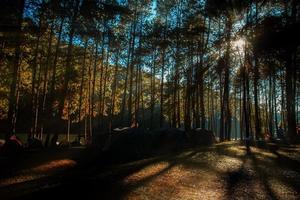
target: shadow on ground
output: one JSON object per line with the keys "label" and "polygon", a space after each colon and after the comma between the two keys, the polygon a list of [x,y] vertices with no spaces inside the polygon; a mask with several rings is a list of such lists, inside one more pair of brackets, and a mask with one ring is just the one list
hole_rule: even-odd
{"label": "shadow on ground", "polygon": [[[26,199],[61,198],[66,197],[69,199],[77,198],[92,199],[299,199],[300,190],[300,146],[276,148],[270,145],[262,149],[260,148],[252,147],[250,155],[246,153],[246,148],[238,143],[228,142],[229,143],[218,144],[211,147],[195,148],[176,153],[129,163],[104,167],[98,162],[69,172],[62,175],[50,177],[36,183],[27,183],[28,185],[32,184],[36,187],[32,192],[32,187],[22,188],[18,191],[18,195],[5,193],[8,199],[16,197],[22,199]],[[11,186],[8,188],[0,188],[0,191],[8,190],[13,191],[17,186]]]}

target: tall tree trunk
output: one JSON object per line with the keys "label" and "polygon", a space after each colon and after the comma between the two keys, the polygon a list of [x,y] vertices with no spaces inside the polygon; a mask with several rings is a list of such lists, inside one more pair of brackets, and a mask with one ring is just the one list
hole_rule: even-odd
{"label": "tall tree trunk", "polygon": [[225,108],[224,110],[223,92],[224,88],[223,90],[222,72],[221,71],[219,76],[220,82],[219,80],[220,88],[220,93],[219,91],[220,95],[220,124],[219,135],[221,143],[223,140],[224,142],[225,137],[224,136],[224,112]]}
{"label": "tall tree trunk", "polygon": [[243,82],[245,80],[242,80],[242,82],[240,85],[240,98],[239,105],[240,103],[239,109],[240,113],[239,111],[240,123],[240,140],[244,140],[244,120],[243,111],[244,113],[243,108],[243,98],[242,94],[243,90],[244,86],[243,88],[244,83]]}
{"label": "tall tree trunk", "polygon": [[132,49],[130,62],[129,69],[129,78],[130,76],[129,83],[129,91],[128,106],[128,110],[127,123],[131,126],[133,122],[132,119],[132,103],[133,85],[133,79],[134,75],[133,73],[134,67],[135,49],[135,40],[136,30],[137,16],[135,16],[135,21],[132,23],[134,23],[133,28],[133,33],[132,46],[131,51]]}
{"label": "tall tree trunk", "polygon": [[[254,75],[254,81],[253,85],[254,89],[254,99],[255,117],[255,136],[256,140],[260,138],[258,137],[262,137],[261,129],[261,125],[259,101],[259,81],[260,77],[259,70],[259,65],[258,56],[256,52],[254,50]],[[257,24],[259,23],[258,18],[259,11],[258,2],[256,2],[255,7],[255,23]]]}
{"label": "tall tree trunk", "polygon": [[69,93],[69,83],[71,78],[70,74],[72,73],[72,66],[73,46],[73,42],[75,34],[75,28],[78,15],[79,9],[80,0],[76,0],[73,9],[73,14],[71,18],[71,22],[70,26],[69,37],[68,45],[67,49],[66,62],[64,74],[64,79],[63,83],[62,92],[59,104],[59,116],[62,117],[66,98],[70,98]]}
{"label": "tall tree trunk", "polygon": [[245,136],[247,148],[248,148],[249,143],[248,142],[250,139],[249,120],[248,105],[247,98],[248,100],[247,93],[247,78],[248,78],[246,74],[247,74],[246,67],[244,63],[243,78],[243,115],[245,131]]}
{"label": "tall tree trunk", "polygon": [[81,121],[82,115],[81,117],[82,104],[84,92],[84,82],[86,67],[86,57],[87,51],[88,41],[89,40],[85,39],[84,46],[84,51],[82,63],[81,70],[81,77],[80,86],[79,97],[78,120],[79,125],[78,140],[80,140],[81,131],[82,127],[81,125],[82,125]]}
{"label": "tall tree trunk", "polygon": [[294,73],[296,72],[293,61],[293,56],[296,56],[293,54],[288,53],[287,55],[286,72],[285,80],[286,84],[286,99],[287,119],[288,137],[290,141],[290,142],[294,142],[294,140],[296,136],[296,123],[295,104],[295,86]]}
{"label": "tall tree trunk", "polygon": [[[99,103],[98,120],[98,127],[101,128],[103,127],[103,123],[102,117],[103,119],[102,112],[102,101],[103,95],[102,97],[103,89],[103,84],[104,68],[105,52],[105,39],[106,35],[104,32],[102,35],[102,40],[101,45],[102,43],[101,52],[100,69],[99,86]],[[106,25],[104,22],[104,27],[106,27]]]}
{"label": "tall tree trunk", "polygon": [[272,104],[273,100],[273,94],[272,79],[270,75],[269,80],[269,104],[268,102],[269,108],[269,132],[272,138],[274,137],[273,121],[273,102]]}
{"label": "tall tree trunk", "polygon": [[[13,6],[9,7],[8,5],[8,9],[3,11],[6,12],[12,11],[15,15],[16,16],[15,20],[9,19],[9,16],[8,19],[9,23],[13,23],[11,24],[16,27],[16,35],[14,49],[14,59],[12,63],[11,64],[11,68],[12,80],[10,85],[9,102],[8,115],[9,129],[5,135],[5,139],[8,140],[11,135],[15,134],[16,130],[17,111],[18,103],[18,93],[20,70],[20,66],[19,62],[21,53],[21,27],[23,18],[24,6],[25,0],[19,0],[15,2],[17,3],[9,4]],[[5,8],[6,8],[4,4],[3,6]]]}
{"label": "tall tree trunk", "polygon": [[47,111],[46,106],[48,91],[49,76],[49,72],[50,62],[52,54],[52,45],[54,26],[54,22],[52,21],[51,23],[49,37],[48,41],[47,56],[44,70],[43,79],[42,99],[41,106],[42,104],[41,122],[40,121],[41,127],[40,133],[42,137],[43,136],[44,130],[44,126],[46,122],[47,118]]}
{"label": "tall tree trunk", "polygon": [[281,126],[285,131],[287,130],[286,125],[286,121],[285,112],[286,108],[285,103],[285,87],[284,83],[285,77],[284,71],[283,70],[280,76],[281,93]]}
{"label": "tall tree trunk", "polygon": [[57,42],[56,44],[54,57],[52,67],[51,79],[49,92],[49,96],[47,106],[47,110],[49,117],[49,119],[52,112],[53,112],[52,107],[54,102],[54,98],[56,81],[57,69],[57,65],[59,53],[62,36],[64,22],[64,18],[62,18],[60,22],[58,34]]}
{"label": "tall tree trunk", "polygon": [[42,76],[42,72],[41,65],[39,65],[39,67],[37,69],[38,75],[36,85],[37,85],[35,89],[36,90],[34,94],[34,102],[33,109],[34,107],[33,114],[33,120],[32,129],[33,136],[35,136],[40,139],[40,136],[37,131],[38,125],[38,121],[40,113],[40,94],[41,92],[40,87]]}
{"label": "tall tree trunk", "polygon": [[143,81],[144,77],[142,68],[140,66],[140,78],[139,82],[140,82],[139,86],[140,86],[139,92],[140,100],[141,116],[140,120],[139,121],[141,127],[145,128],[144,119],[145,121],[145,111],[144,96],[144,85]]}
{"label": "tall tree trunk", "polygon": [[189,53],[188,57],[189,61],[189,66],[186,73],[186,79],[187,79],[185,97],[185,112],[184,121],[185,131],[188,132],[191,130],[191,93],[192,75],[193,56],[192,55],[193,50],[192,45],[194,44],[190,43],[189,46]]}
{"label": "tall tree trunk", "polygon": [[273,106],[274,110],[273,112],[274,114],[275,128],[277,134],[278,132],[278,123],[277,108],[277,98],[276,83],[276,73],[273,77],[273,89],[272,87],[273,93],[273,104],[274,102]]}
{"label": "tall tree trunk", "polygon": [[121,111],[121,124],[124,125],[125,125],[125,118],[124,120],[126,104],[127,93],[128,79],[129,81],[130,66],[131,60],[130,62],[132,51],[132,44],[134,39],[135,39],[132,33],[134,27],[132,23],[131,26],[129,34],[128,52],[127,57],[127,64],[125,77],[124,88],[122,100]]}
{"label": "tall tree trunk", "polygon": [[155,48],[153,55],[153,65],[151,69],[151,98],[150,102],[151,100],[150,111],[150,129],[153,129],[154,112],[155,106],[155,93],[156,79],[155,74],[156,76],[156,50]]}
{"label": "tall tree trunk", "polygon": [[191,129],[191,117],[190,110],[191,106],[190,101],[191,101],[191,97],[190,92],[191,94],[190,88],[191,80],[191,69],[187,69],[187,75],[186,73],[187,79],[187,83],[185,90],[185,106],[184,127],[186,132],[189,132]]}
{"label": "tall tree trunk", "polygon": [[36,124],[37,126],[37,120],[36,122],[38,109],[37,107],[39,103],[38,96],[37,94],[39,89],[39,86],[37,82],[36,78],[38,71],[39,63],[38,63],[40,47],[40,40],[42,36],[42,23],[43,13],[39,13],[39,21],[37,37],[35,47],[33,61],[32,68],[32,72],[31,91],[31,125],[30,130],[28,133],[28,139],[32,138],[36,133],[37,129]]}
{"label": "tall tree trunk", "polygon": [[162,52],[161,59],[162,57],[162,62],[161,75],[160,92],[160,127],[163,127],[164,119],[164,104],[163,106],[164,102],[164,79],[165,63],[165,47]]}
{"label": "tall tree trunk", "polygon": [[92,79],[92,83],[91,100],[91,111],[92,115],[91,122],[91,136],[93,133],[94,121],[94,117],[95,101],[95,95],[96,81],[96,77],[98,57],[98,41],[96,41],[95,48],[94,61],[93,66]]}
{"label": "tall tree trunk", "polygon": [[269,130],[269,116],[268,107],[269,109],[268,105],[269,107],[268,101],[269,101],[268,99],[269,95],[267,89],[267,83],[265,80],[263,85],[264,85],[265,106],[265,128],[266,126],[265,130],[265,134],[266,132],[269,136],[270,135]]}
{"label": "tall tree trunk", "polygon": [[[291,45],[287,47],[286,52],[285,58],[286,62],[285,69],[286,94],[286,99],[287,121],[287,135],[290,142],[294,142],[296,135],[296,118],[295,105],[296,107],[295,101],[296,81],[295,77],[296,69],[296,58],[297,48],[293,48]],[[297,23],[298,11],[298,1],[296,0],[293,0],[289,1],[285,1],[285,9],[286,25],[288,29],[288,26],[293,25]]]}
{"label": "tall tree trunk", "polygon": [[225,113],[225,121],[224,119],[225,127],[224,125],[225,132],[225,136],[227,140],[230,140],[231,138],[231,117],[230,100],[229,96],[230,90],[230,56],[231,40],[232,22],[230,18],[230,16],[227,20],[226,25],[226,41],[227,43],[225,57],[225,63],[224,82],[224,89],[223,106],[225,110],[224,115]]}
{"label": "tall tree trunk", "polygon": [[116,96],[117,80],[119,64],[119,50],[117,50],[116,55],[115,67],[114,71],[112,87],[112,92],[111,103],[112,103],[109,114],[109,123],[108,127],[109,129],[109,133],[111,133],[113,125],[112,123],[112,119],[114,115],[115,106]]}
{"label": "tall tree trunk", "polygon": [[258,60],[256,53],[254,53],[254,65],[253,76],[254,76],[253,80],[253,84],[254,102],[254,108],[255,114],[254,118],[255,128],[255,138],[256,140],[260,138],[262,136],[261,131],[260,107],[259,104],[259,80],[260,76],[258,66],[259,65]]}
{"label": "tall tree trunk", "polygon": [[203,73],[204,73],[202,69],[204,68],[203,64],[204,50],[204,33],[202,33],[202,47],[197,47],[199,48],[200,56],[200,66],[198,70],[198,77],[199,93],[200,112],[201,125],[201,129],[205,129],[205,115],[204,98],[204,77]]}
{"label": "tall tree trunk", "polygon": [[201,72],[199,76],[200,81],[199,88],[200,101],[200,105],[201,121],[201,129],[205,129],[206,120],[205,115],[204,99],[204,88],[203,77],[203,73]]}
{"label": "tall tree trunk", "polygon": [[[137,59],[138,63],[136,67],[136,76],[135,95],[135,106],[134,115],[135,127],[138,127],[140,122],[139,116],[140,104],[140,100],[141,96],[140,95],[141,87],[141,83],[140,79],[142,78],[141,75],[141,55],[138,55],[136,59]],[[138,49],[141,49],[142,47],[142,28],[141,28],[143,25],[141,20],[140,22],[139,39],[139,44]],[[141,17],[142,19],[142,16]]]}
{"label": "tall tree trunk", "polygon": [[106,101],[105,101],[107,89],[106,84],[107,86],[108,78],[108,70],[109,66],[110,50],[110,39],[109,37],[108,46],[107,52],[105,65],[104,72],[103,89],[101,96],[102,96],[102,101],[100,102],[101,106],[101,116],[104,116]]}
{"label": "tall tree trunk", "polygon": [[234,119],[235,127],[234,125],[235,129],[234,133],[235,140],[237,140],[237,134],[238,130],[237,123],[238,123],[237,116],[237,105],[238,107],[237,102],[237,89],[235,86],[234,93],[234,117],[235,121]]}
{"label": "tall tree trunk", "polygon": [[86,124],[85,139],[88,144],[91,142],[91,137],[93,133],[92,132],[92,119],[93,115],[92,110],[92,97],[91,93],[92,83],[92,74],[91,63],[89,63],[88,68],[88,84],[87,95],[88,103],[87,101],[88,107],[88,118]]}

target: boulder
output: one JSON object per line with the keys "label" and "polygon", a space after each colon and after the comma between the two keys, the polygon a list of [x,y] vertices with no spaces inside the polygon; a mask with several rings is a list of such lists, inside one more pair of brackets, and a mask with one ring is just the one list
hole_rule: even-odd
{"label": "boulder", "polygon": [[70,143],[70,144],[72,147],[76,147],[81,146],[81,142],[79,140],[75,140]]}
{"label": "boulder", "polygon": [[70,142],[69,142],[66,140],[62,140],[62,141],[58,143],[58,147],[61,148],[67,148],[71,146]]}
{"label": "boulder", "polygon": [[216,139],[214,133],[211,131],[204,129],[197,128],[189,132],[189,135],[191,143],[195,145],[211,145],[215,143],[216,143]]}
{"label": "boulder", "polygon": [[187,145],[187,136],[184,130],[179,129],[175,128],[166,128],[164,129],[160,129],[157,131],[152,133],[153,137],[153,146],[155,151],[159,153],[166,153],[175,151],[179,150],[185,146]]}
{"label": "boulder", "polygon": [[43,144],[42,141],[36,138],[30,138],[32,139],[28,139],[27,143],[27,147],[30,149],[41,149],[43,148]]}
{"label": "boulder", "polygon": [[87,144],[91,144],[92,148],[93,147],[100,149],[103,149],[108,148],[109,144],[110,145],[108,141],[109,135],[107,133],[103,132],[95,132],[92,137],[92,139],[91,143],[87,140],[87,142],[83,137],[82,140],[82,144]]}
{"label": "boulder", "polygon": [[140,128],[130,128],[126,127],[124,128],[118,128],[113,130],[111,134],[107,135],[104,146],[102,149],[105,153],[109,159],[113,159],[113,161],[126,161],[143,158],[151,156],[159,155],[169,153],[176,152],[186,147],[189,147],[191,144],[208,145],[215,143],[215,138],[214,134],[210,131],[197,129],[188,134],[184,130],[175,128],[166,128],[160,129],[153,131],[146,131]]}
{"label": "boulder", "polygon": [[108,136],[104,145],[103,150],[107,153],[114,159],[120,161],[124,161],[141,158],[144,157],[149,154],[151,145],[151,138],[149,134],[145,133],[143,129],[135,128],[125,128],[127,129],[123,129],[115,130]]}

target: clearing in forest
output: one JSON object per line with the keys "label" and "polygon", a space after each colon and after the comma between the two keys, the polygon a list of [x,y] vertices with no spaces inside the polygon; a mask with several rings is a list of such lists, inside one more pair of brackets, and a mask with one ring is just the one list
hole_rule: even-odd
{"label": "clearing in forest", "polygon": [[[279,148],[273,144],[269,144],[263,149],[251,147],[251,153],[247,155],[245,147],[235,142],[229,142],[207,147],[189,149],[182,152],[133,162],[124,164],[104,167],[97,164],[87,167],[78,171],[75,170],[69,173],[62,173],[58,176],[54,175],[42,180],[37,179],[34,181],[10,185],[0,188],[1,194],[6,194],[8,198],[15,197],[16,194],[23,199],[28,198],[37,197],[36,198],[65,196],[71,198],[81,196],[90,199],[100,198],[101,199],[285,199],[299,199],[300,195],[300,146],[281,147]],[[7,193],[8,190],[11,191],[17,190],[13,193]],[[21,187],[22,184],[27,186]],[[45,165],[42,166],[47,169]]]}

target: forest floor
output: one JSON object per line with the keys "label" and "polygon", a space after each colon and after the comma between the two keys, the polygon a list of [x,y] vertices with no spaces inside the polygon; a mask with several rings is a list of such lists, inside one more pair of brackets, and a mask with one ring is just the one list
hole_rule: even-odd
{"label": "forest floor", "polygon": [[273,199],[300,199],[300,145],[288,146],[280,146],[270,143],[264,148],[251,147],[251,153],[247,153],[246,148],[237,142],[227,142],[208,147],[187,149],[181,152],[122,164],[104,165],[99,161],[79,166],[79,155],[83,156],[88,153],[81,149],[74,149],[59,153],[38,162],[38,157],[46,158],[45,153],[37,154],[31,158],[33,162],[26,167],[23,166],[11,173],[9,177],[1,177],[0,182],[0,199],[52,199],[66,197],[70,199],[159,199]]}

